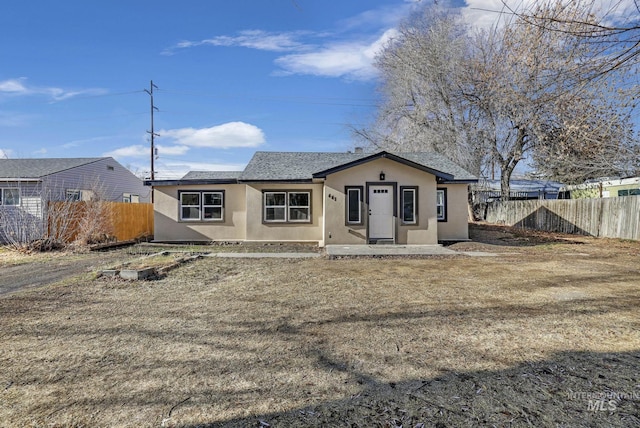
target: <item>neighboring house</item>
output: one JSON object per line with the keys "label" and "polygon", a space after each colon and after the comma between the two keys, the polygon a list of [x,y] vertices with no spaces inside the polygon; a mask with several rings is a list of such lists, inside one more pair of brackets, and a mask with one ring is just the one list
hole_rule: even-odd
{"label": "neighboring house", "polygon": [[[547,180],[538,180],[514,179],[510,181],[510,200],[552,199],[558,199],[559,190],[564,185],[558,182]],[[483,203],[501,199],[501,184],[500,180],[483,179],[470,186],[474,203]]]}
{"label": "neighboring house", "polygon": [[125,202],[149,202],[150,191],[141,180],[111,157],[101,157],[99,158],[48,158],[26,159],[0,159],[0,226],[18,210],[24,214],[40,219],[44,218],[48,202],[69,200],[76,201],[98,198],[105,200]]}
{"label": "neighboring house", "polygon": [[256,152],[244,171],[230,172],[191,172],[181,179],[145,181],[155,189],[155,226],[154,237],[155,241],[275,241],[317,242],[321,246],[333,244],[395,243],[400,244],[436,244],[440,241],[468,239],[468,184],[476,182],[477,178],[444,157],[431,153],[391,153],[383,151],[376,153]]}
{"label": "neighboring house", "polygon": [[610,179],[590,180],[582,184],[566,186],[560,189],[560,199],[603,198],[625,196],[640,195],[640,177],[629,177],[620,179]]}

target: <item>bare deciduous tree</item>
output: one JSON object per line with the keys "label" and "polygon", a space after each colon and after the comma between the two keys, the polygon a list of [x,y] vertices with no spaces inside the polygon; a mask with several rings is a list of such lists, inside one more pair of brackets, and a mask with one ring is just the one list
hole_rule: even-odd
{"label": "bare deciduous tree", "polygon": [[[452,158],[475,173],[487,172],[490,165],[497,167],[500,175],[503,199],[509,199],[509,181],[514,170],[524,159],[531,159],[542,175],[567,178],[576,176],[576,171],[603,157],[612,161],[608,166],[611,171],[619,167],[614,155],[623,147],[633,147],[630,119],[630,101],[622,72],[597,79],[592,78],[600,68],[594,61],[601,55],[601,47],[583,43],[571,33],[554,31],[545,26],[533,25],[515,16],[488,31],[471,33],[461,26],[460,16],[431,7],[402,26],[398,35],[381,53],[378,62],[384,78],[382,87],[385,99],[374,127],[359,133],[379,146],[401,151],[421,149],[437,151]],[[539,12],[561,16],[579,13],[573,9],[554,5],[557,9]],[[587,23],[576,23],[574,31],[588,31],[596,17],[586,16]],[[607,170],[603,163],[586,175]],[[567,162],[573,164],[570,173],[562,175]],[[556,156],[552,162],[543,162],[550,156]]]}

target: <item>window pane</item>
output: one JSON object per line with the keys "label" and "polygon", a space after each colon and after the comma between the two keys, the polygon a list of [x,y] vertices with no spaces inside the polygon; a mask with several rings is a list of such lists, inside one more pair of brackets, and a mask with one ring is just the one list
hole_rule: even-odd
{"label": "window pane", "polygon": [[200,194],[198,193],[182,193],[181,196],[181,204],[184,205],[194,205],[192,206],[198,205],[199,207],[200,201]]}
{"label": "window pane", "polygon": [[406,223],[411,223],[415,222],[415,190],[403,190],[403,221]]}
{"label": "window pane", "polygon": [[14,205],[16,206],[20,204],[20,190],[18,189],[4,189],[3,192],[3,200],[4,198],[3,204],[6,205]]}
{"label": "window pane", "polygon": [[360,189],[347,189],[348,205],[348,223],[360,223],[361,210],[360,199]]}
{"label": "window pane", "polygon": [[203,193],[203,204],[206,205],[211,205],[222,206],[222,193],[221,193],[215,192],[217,193]]}
{"label": "window pane", "polygon": [[309,206],[309,193],[289,193],[289,205],[292,206]]}
{"label": "window pane", "polygon": [[265,193],[265,205],[268,206],[284,206],[285,204],[285,193]]}
{"label": "window pane", "polygon": [[290,208],[289,211],[289,220],[292,221],[305,221],[309,220],[309,208]]}
{"label": "window pane", "polygon": [[444,203],[444,192],[442,191],[437,191],[437,205],[443,205]]}
{"label": "window pane", "polygon": [[182,219],[189,219],[193,220],[194,219],[199,220],[200,218],[200,209],[197,207],[183,207],[182,210]]}
{"label": "window pane", "polygon": [[204,219],[217,220],[221,220],[222,218],[222,208],[220,207],[205,207],[204,210]]}
{"label": "window pane", "polygon": [[268,221],[285,221],[285,208],[273,208],[267,207],[265,213],[265,220]]}

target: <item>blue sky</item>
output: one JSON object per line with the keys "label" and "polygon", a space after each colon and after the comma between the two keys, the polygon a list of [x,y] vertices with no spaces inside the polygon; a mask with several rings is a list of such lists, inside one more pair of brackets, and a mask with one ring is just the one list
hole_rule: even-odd
{"label": "blue sky", "polygon": [[[372,62],[375,53],[419,0],[190,0],[186,1],[108,0],[97,1],[75,0],[5,0],[0,18],[0,158],[112,156],[140,176],[148,175],[150,159],[149,140],[149,80],[157,85],[155,92],[157,145],[156,178],[172,178],[193,170],[241,170],[256,150],[283,151],[346,151],[354,146],[349,126],[366,124],[376,109],[376,75]],[[486,15],[483,10],[499,9],[500,0],[466,0],[477,20]]]}

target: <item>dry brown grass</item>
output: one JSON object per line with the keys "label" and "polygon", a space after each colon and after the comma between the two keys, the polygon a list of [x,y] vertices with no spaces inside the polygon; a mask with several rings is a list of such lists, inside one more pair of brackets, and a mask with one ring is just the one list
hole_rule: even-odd
{"label": "dry brown grass", "polygon": [[[261,421],[276,426],[480,426],[552,426],[640,426],[640,286],[640,243],[582,238],[570,241],[528,236],[522,245],[514,245],[522,236],[503,229],[482,243],[457,244],[460,248],[491,249],[503,254],[494,258],[288,260],[204,258],[177,269],[162,280],[150,282],[85,281],[0,298],[0,422],[4,426],[260,426]],[[589,398],[572,393],[596,394],[609,392],[623,394],[612,411],[589,411]]]}

